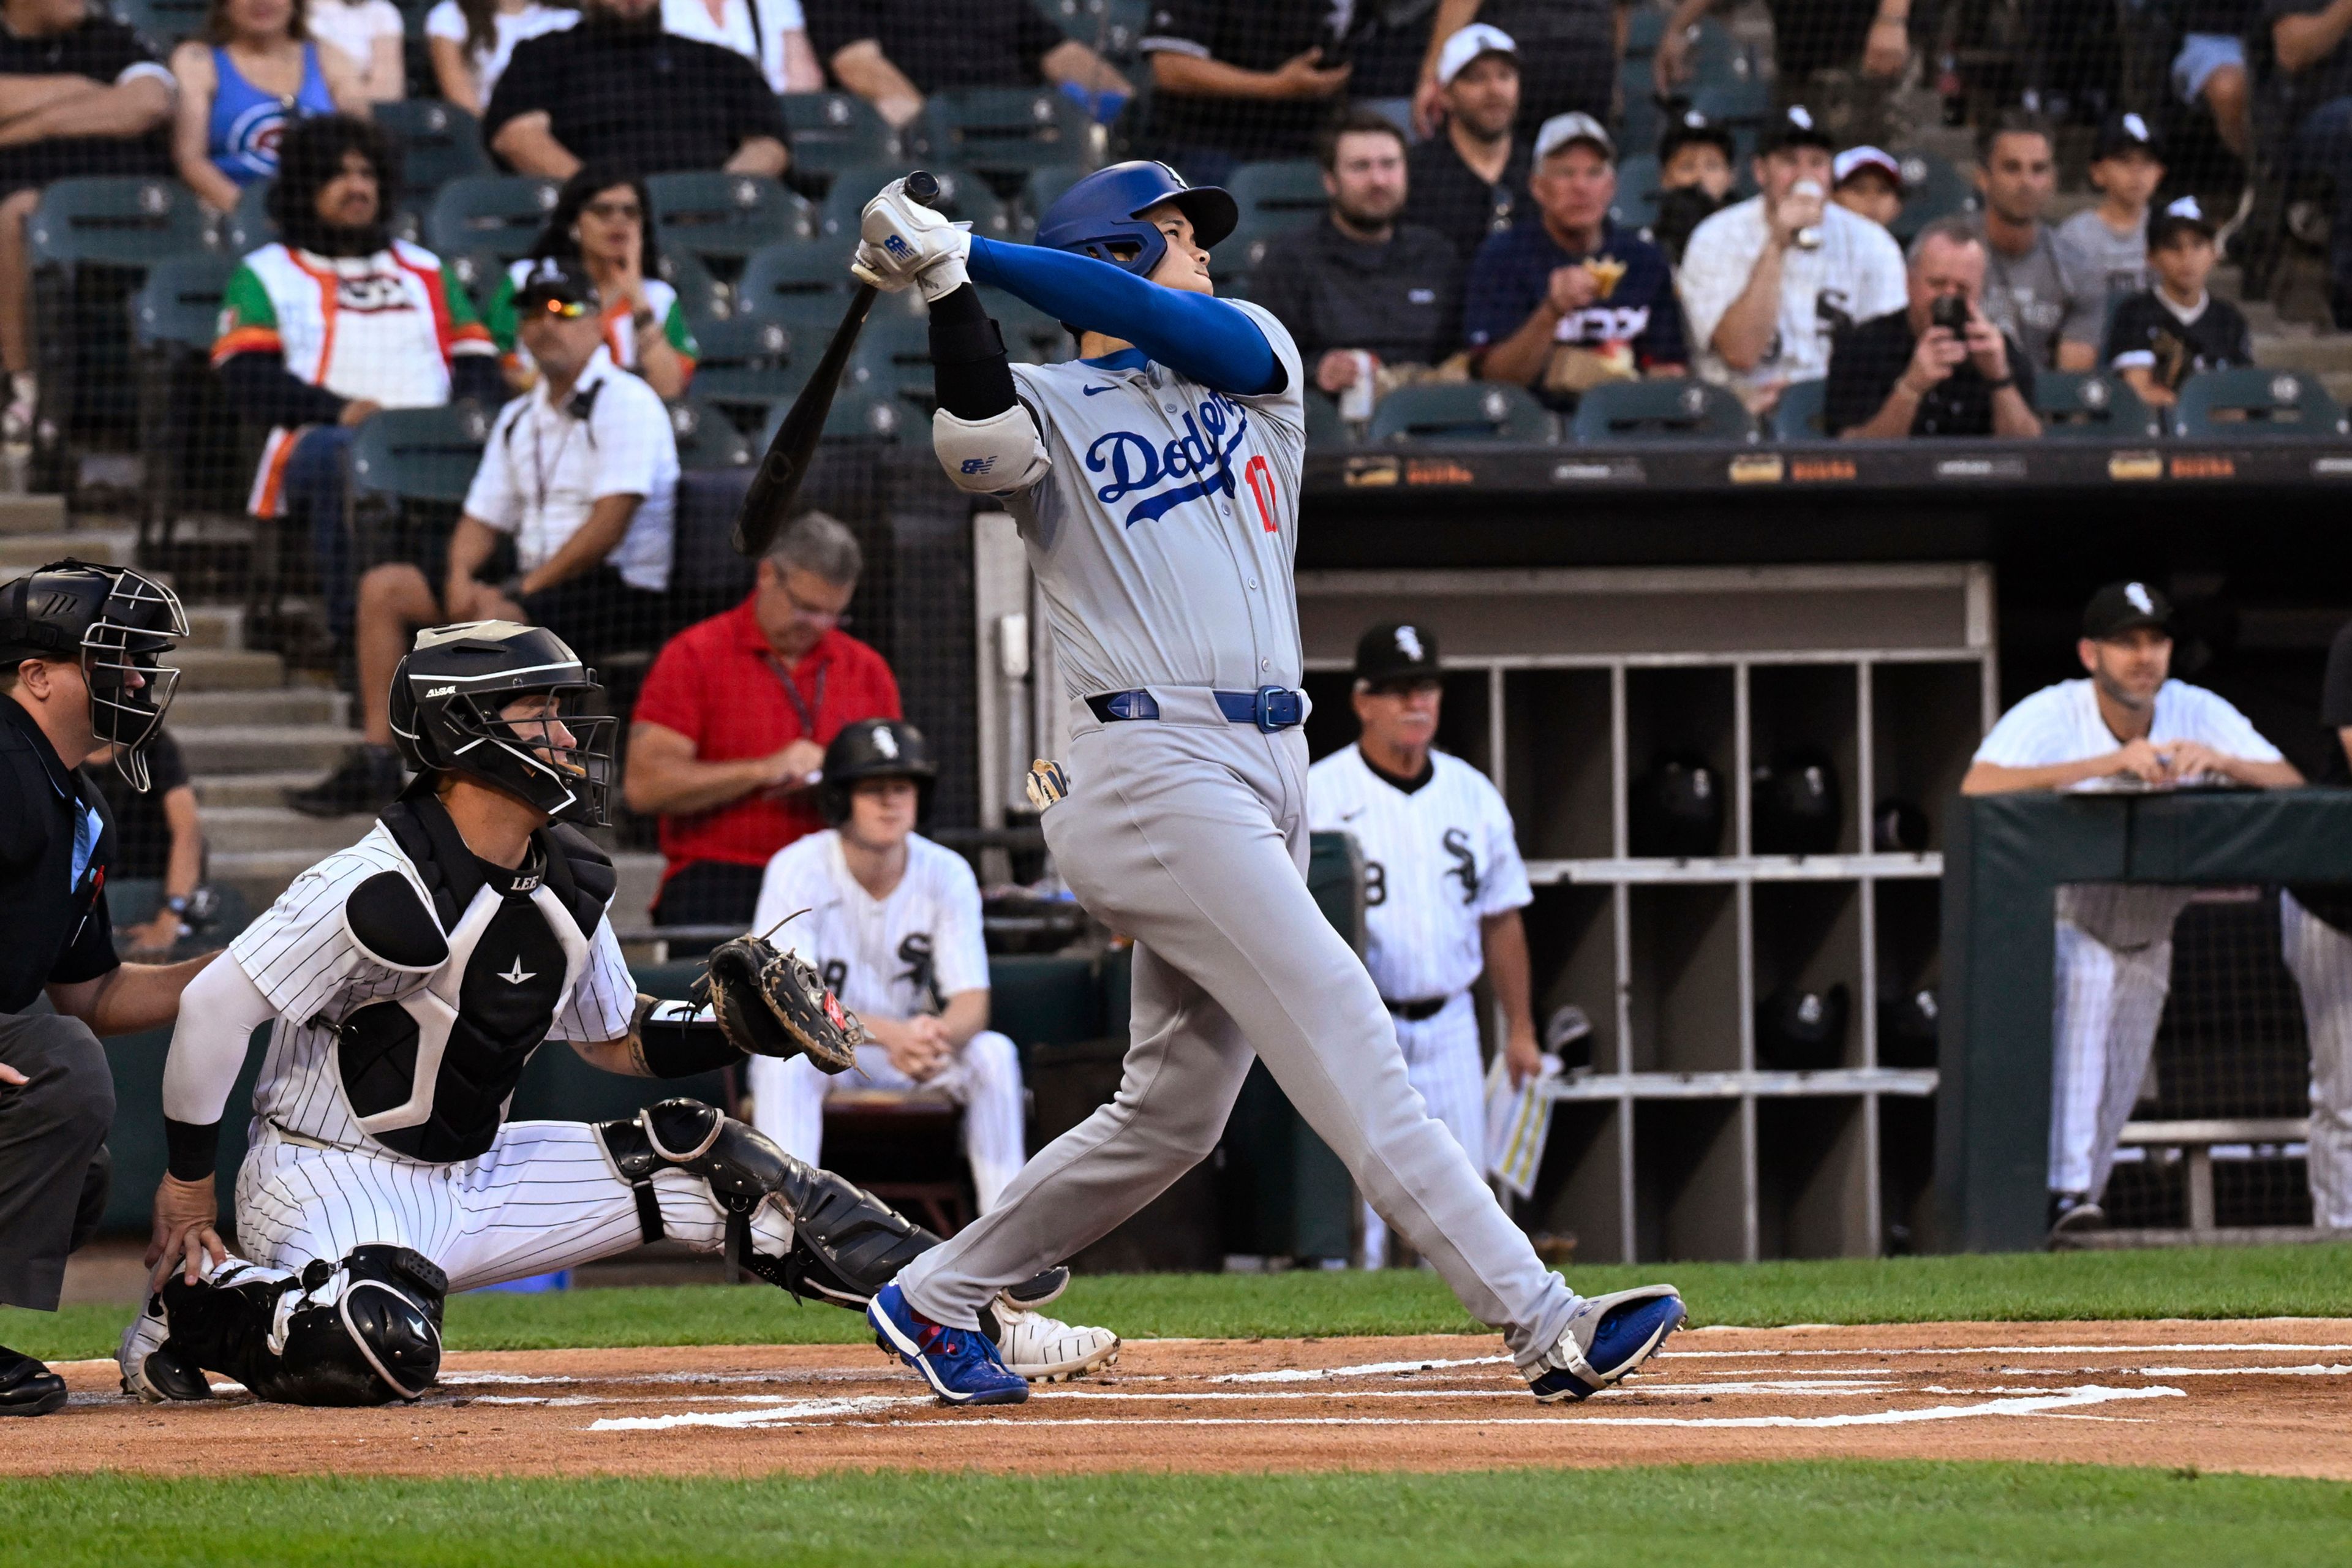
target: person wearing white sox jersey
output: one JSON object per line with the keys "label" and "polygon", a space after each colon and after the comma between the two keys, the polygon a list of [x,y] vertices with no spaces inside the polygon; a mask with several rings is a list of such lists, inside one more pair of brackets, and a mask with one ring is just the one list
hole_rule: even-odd
{"label": "person wearing white sox jersey", "polygon": [[[2169,679],[2171,607],[2162,593],[2141,582],[2118,582],[2097,590],[2086,605],[2076,653],[2088,677],[2044,688],[2006,712],[1982,742],[1960,787],[1967,795],[2038,789],[2165,788],[2215,784],[2274,789],[2299,784],[2302,776],[2236,708],[2214,692]],[[2172,923],[2191,895],[2188,889],[2132,883],[2062,886],[2056,900],[2053,1091],[2048,1175],[2051,1224],[2055,1235],[2095,1229],[2105,1222],[2100,1203],[2123,1128],[2139,1094],[2169,987]]]}
{"label": "person wearing white sox jersey", "polygon": [[[1443,699],[1435,634],[1414,623],[1385,623],[1365,632],[1356,649],[1352,701],[1360,727],[1359,741],[1314,764],[1307,774],[1311,828],[1352,834],[1366,861],[1366,964],[1388,1009],[1411,1083],[1470,1157],[1483,1170],[1486,1149],[1480,1029],[1469,987],[1486,973],[1505,1017],[1504,1054],[1515,1084],[1538,1071],[1539,1051],[1532,1014],[1527,941],[1520,911],[1532,897],[1507,808],[1492,783],[1468,763],[1433,749]],[[1387,1225],[1369,1202],[1364,1209],[1363,1266],[1376,1268],[1387,1263]]]}
{"label": "person wearing white sox jersey", "polygon": [[[2315,1226],[2352,1231],[2352,886],[2297,884],[2281,890],[2283,957],[2297,982],[2305,1014],[2311,1060],[2310,1116],[2306,1165]],[[2319,717],[2326,734],[2326,757],[2317,784],[2352,788],[2352,623],[2335,637],[2326,667]]]}
{"label": "person wearing white sox jersey", "polygon": [[[971,1328],[1002,1282],[1072,1255],[1134,1215],[1214,1148],[1253,1061],[1257,1058],[1366,1194],[1480,1321],[1498,1327],[1538,1400],[1581,1399],[1635,1370],[1685,1317],[1671,1286],[1581,1299],[1539,1260],[1454,1140],[1415,1094],[1374,983],[1307,892],[1306,702],[1295,586],[1307,381],[1291,335],[1262,307],[1216,299],[1208,251],[1238,224],[1235,199],[1140,160],[1091,172],[1044,213],[1034,245],[999,244],[948,221],[889,182],[864,210],[853,271],[866,283],[923,295],[939,399],[932,445],[950,481],[1000,500],[1023,535],[1068,700],[1069,756],[1032,772],[1054,865],[1091,915],[1135,939],[1131,1044],[1116,1099],[1033,1157],[994,1209],[905,1270],[867,1309],[878,1338],[950,1403],[1014,1403],[1026,1395]],[[1056,366],[1012,365],[977,287],[1000,287],[1070,326],[1080,356]]]}
{"label": "person wearing white sox jersey", "polygon": [[750,1065],[756,1125],[787,1152],[813,1164],[820,1163],[824,1101],[830,1092],[877,1088],[944,1100],[963,1108],[963,1137],[980,1212],[991,1212],[1026,1157],[1024,1092],[1017,1049],[1008,1037],[988,1028],[990,978],[977,880],[963,857],[913,831],[937,772],[926,742],[915,725],[886,718],[845,726],[826,749],[819,805],[834,826],[794,841],[771,858],[761,883],[751,929],[807,957],[875,1042],[858,1047],[856,1067],[830,1076],[805,1059],[762,1058]]}

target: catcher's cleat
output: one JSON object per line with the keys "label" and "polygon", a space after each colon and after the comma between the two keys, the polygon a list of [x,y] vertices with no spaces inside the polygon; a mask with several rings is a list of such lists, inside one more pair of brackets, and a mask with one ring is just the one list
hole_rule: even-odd
{"label": "catcher's cleat", "polygon": [[1672,1286],[1656,1285],[1580,1300],[1562,1335],[1542,1360],[1528,1369],[1531,1390],[1539,1402],[1580,1401],[1631,1374],[1661,1347],[1670,1332],[1686,1320],[1685,1305]]}
{"label": "catcher's cleat", "polygon": [[897,1284],[885,1286],[866,1307],[866,1316],[883,1347],[919,1372],[942,1402],[953,1405],[1019,1404],[1028,1397],[1028,1382],[1006,1369],[994,1345],[982,1332],[940,1325],[923,1317],[908,1303]]}
{"label": "catcher's cleat", "polygon": [[144,1403],[193,1402],[211,1399],[212,1388],[204,1373],[167,1342],[171,1332],[160,1292],[151,1292],[142,1311],[125,1330],[119,1345],[117,1360],[123,1393]]}
{"label": "catcher's cleat", "polygon": [[1118,1335],[1103,1328],[1071,1325],[1037,1312],[1009,1308],[1001,1295],[995,1306],[993,1340],[1007,1370],[1027,1381],[1055,1383],[1084,1375],[1116,1363],[1122,1344]]}
{"label": "catcher's cleat", "polygon": [[855,1064],[855,1047],[867,1039],[862,1026],[825,985],[814,967],[797,952],[778,951],[762,937],[745,935],[722,943],[710,953],[705,975],[698,984],[729,1042],[747,1054],[785,1058],[803,1054],[823,1070],[836,1074]]}

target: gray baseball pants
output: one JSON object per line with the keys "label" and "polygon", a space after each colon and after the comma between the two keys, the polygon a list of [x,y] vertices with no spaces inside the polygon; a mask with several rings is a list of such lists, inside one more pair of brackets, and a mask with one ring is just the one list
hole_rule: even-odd
{"label": "gray baseball pants", "polygon": [[104,1049],[87,1026],[76,1019],[51,1015],[0,1015],[0,1060],[29,1079],[23,1087],[0,1083],[0,1304],[39,1310],[57,1310],[68,1255],[88,1240],[103,1216],[112,1168],[104,1144],[115,1110],[114,1085]]}
{"label": "gray baseball pants", "polygon": [[995,1292],[1062,1261],[1127,1220],[1214,1149],[1255,1052],[1305,1119],[1349,1168],[1360,1191],[1484,1322],[1502,1329],[1517,1362],[1529,1365],[1558,1342],[1577,1300],[1502,1211],[1469,1158],[1410,1084],[1391,1019],[1360,961],[1327,921],[1307,889],[1307,744],[1297,728],[1270,734],[1223,721],[1204,690],[1155,688],[1162,720],[1102,725],[1082,703],[1073,705],[1069,795],[1044,813],[1043,828],[1058,869],[1091,914],[1136,940],[1131,1043],[1116,1098],[1030,1160],[994,1210],[905,1268],[898,1282],[914,1309],[937,1321],[969,1328]]}

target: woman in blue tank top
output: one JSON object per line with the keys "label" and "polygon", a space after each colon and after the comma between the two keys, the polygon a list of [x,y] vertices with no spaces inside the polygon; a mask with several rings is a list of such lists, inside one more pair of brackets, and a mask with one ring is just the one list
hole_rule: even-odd
{"label": "woman in blue tank top", "polygon": [[310,42],[297,0],[211,0],[204,37],[180,44],[170,62],[179,86],[173,155],[180,174],[207,205],[224,213],[235,207],[243,186],[276,176],[278,142],[289,120],[338,111],[366,116],[367,104],[342,56]]}

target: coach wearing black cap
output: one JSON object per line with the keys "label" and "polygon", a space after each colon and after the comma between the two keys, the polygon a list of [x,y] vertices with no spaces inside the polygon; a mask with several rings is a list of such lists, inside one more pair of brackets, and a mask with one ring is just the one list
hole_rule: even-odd
{"label": "coach wearing black cap", "polygon": [[[101,744],[117,746],[117,765],[137,788],[147,784],[142,749],[162,717],[178,674],[159,662],[188,628],[171,591],[137,573],[67,560],[0,585],[0,1303],[43,1311],[57,1309],[67,1255],[89,1237],[104,1209],[110,1167],[103,1144],[115,1109],[111,1074],[96,1037],[157,1027],[175,1016],[180,992],[211,955],[164,967],[122,964],[116,959],[104,890],[113,834],[101,795],[77,769]],[[0,1347],[0,1415],[46,1415],[66,1403],[65,1384],[38,1362]],[[55,1015],[26,1013],[46,990]]]}

